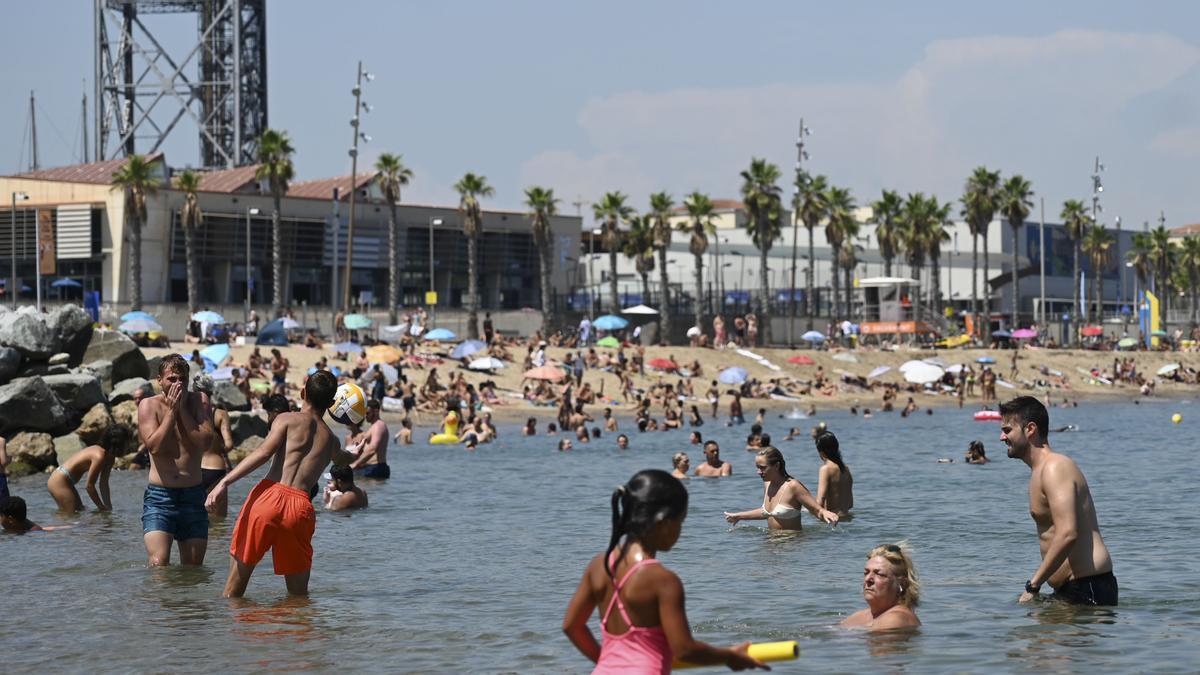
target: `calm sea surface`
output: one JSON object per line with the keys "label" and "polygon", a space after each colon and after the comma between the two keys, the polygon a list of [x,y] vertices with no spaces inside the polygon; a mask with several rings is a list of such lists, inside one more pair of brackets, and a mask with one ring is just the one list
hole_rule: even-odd
{"label": "calm sea surface", "polygon": [[[729,527],[721,511],[760,505],[763,488],[742,445],[749,425],[730,430],[710,422],[700,430],[719,441],[736,470],[733,478],[690,480],[690,513],[677,547],[660,558],[684,579],[692,628],[699,638],[720,644],[797,638],[803,653],[797,662],[776,664],[777,671],[1042,672],[1192,671],[1200,670],[1200,508],[1195,469],[1200,406],[1183,401],[1143,404],[1098,404],[1051,412],[1051,427],[1076,423],[1081,431],[1051,435],[1052,447],[1076,459],[1090,483],[1121,587],[1121,607],[1099,611],[1014,602],[1038,563],[1038,547],[1027,504],[1027,466],[1006,458],[995,423],[973,422],[968,411],[946,410],[905,420],[893,413],[866,420],[839,411],[818,417],[837,433],[856,480],[855,519],[833,530],[806,516],[803,534],[774,534],[752,524]],[[563,611],[588,559],[606,545],[610,529],[609,492],[643,467],[670,468],[670,454],[685,449],[695,465],[704,458],[683,432],[633,434],[630,451],[615,450],[615,434],[560,455],[551,437],[522,438],[511,427],[501,440],[473,453],[447,446],[392,447],[393,479],[383,484],[366,482],[372,508],[350,516],[319,512],[310,600],[290,599],[264,559],[243,602],[221,599],[232,520],[213,526],[206,565],[199,569],[146,569],[139,516],[146,473],[113,473],[114,513],[57,518],[41,476],[12,481],[39,524],[80,523],[72,530],[1,538],[0,671],[185,671],[588,672],[591,666],[559,632]],[[844,616],[864,606],[859,590],[864,555],[873,545],[902,539],[911,542],[924,588],[919,614],[925,626],[914,636],[877,637],[835,627]],[[770,419],[767,427],[785,453],[791,471],[815,490],[817,456],[810,441],[780,442],[789,425],[811,426],[813,420]],[[960,463],[968,441],[983,438],[994,463],[975,467]],[[233,514],[255,481],[246,478],[232,490]],[[1177,410],[1185,416],[1182,426],[1168,420]],[[955,457],[955,464],[936,464],[937,457]]]}

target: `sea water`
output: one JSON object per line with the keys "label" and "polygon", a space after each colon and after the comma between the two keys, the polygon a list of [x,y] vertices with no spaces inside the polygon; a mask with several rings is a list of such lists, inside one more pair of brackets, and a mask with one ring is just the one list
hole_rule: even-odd
{"label": "sea water", "polygon": [[[680,541],[660,558],[686,584],[688,617],[697,638],[719,644],[796,639],[802,648],[799,661],[775,664],[776,671],[1047,672],[1194,671],[1200,668],[1200,566],[1196,562],[1200,499],[1194,483],[1200,406],[1160,403],[1091,404],[1051,411],[1051,427],[1078,424],[1080,432],[1051,434],[1052,447],[1075,458],[1089,481],[1121,590],[1118,608],[1080,609],[1051,603],[1017,604],[1016,599],[1040,562],[1035,529],[1028,513],[1028,467],[1006,457],[996,423],[974,422],[968,410],[938,409],[933,416],[878,413],[871,419],[822,410],[807,425],[823,421],[838,435],[855,479],[855,518],[833,529],[805,515],[803,533],[769,532],[756,522],[728,526],[721,512],[760,506],[763,489],[743,444],[750,425],[727,428],[710,419],[699,431],[720,443],[733,477],[689,480],[690,508]],[[212,525],[207,561],[202,568],[146,568],[140,517],[146,472],[113,472],[113,513],[56,517],[41,475],[11,481],[13,493],[27,498],[31,518],[43,525],[78,523],[71,530],[0,537],[0,672],[158,671],[589,672],[590,666],[560,632],[563,612],[587,562],[609,541],[611,490],[641,468],[669,468],[673,452],[688,451],[694,468],[704,457],[685,431],[638,433],[625,425],[631,448],[617,451],[614,433],[559,454],[554,436],[520,437],[515,427],[502,429],[502,438],[471,453],[458,446],[392,446],[392,480],[360,482],[370,492],[370,509],[350,515],[319,511],[310,599],[288,598],[267,557],[256,571],[244,601],[221,599],[234,515],[262,470],[232,488],[230,520]],[[918,614],[925,625],[914,634],[874,635],[836,627],[846,615],[865,606],[860,593],[864,555],[874,545],[905,539],[912,545],[923,588]],[[766,421],[793,474],[816,492],[817,455],[809,438],[781,441],[793,421],[775,416]],[[968,443],[982,439],[993,462],[980,467],[961,463]],[[1184,412],[1184,424],[1169,423],[1175,411]]]}

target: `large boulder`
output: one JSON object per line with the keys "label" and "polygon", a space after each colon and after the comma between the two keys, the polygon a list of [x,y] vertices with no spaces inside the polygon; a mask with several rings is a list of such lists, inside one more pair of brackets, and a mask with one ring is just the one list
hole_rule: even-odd
{"label": "large boulder", "polygon": [[77,418],[97,404],[102,404],[106,401],[99,379],[93,375],[85,374],[62,374],[60,375],[47,375],[42,379],[50,388],[72,417]]}
{"label": "large boulder", "polygon": [[231,450],[228,456],[230,463],[236,465],[246,458],[248,455],[259,447],[265,442],[265,438],[261,436],[250,436]]}
{"label": "large boulder", "polygon": [[69,353],[68,363],[72,368],[82,363],[83,356],[89,345],[93,331],[93,323],[89,314],[78,305],[68,305],[57,308],[47,316],[46,322],[51,331],[60,338],[61,342],[60,350]]}
{"label": "large boulder", "polygon": [[85,443],[94,444],[100,442],[107,431],[114,422],[106,404],[100,403],[93,406],[83,417],[75,432]]}
{"label": "large boulder", "polygon": [[61,466],[71,457],[83,449],[85,445],[78,435],[72,433],[53,438],[53,445],[55,449],[56,457],[56,465]]}
{"label": "large boulder", "polygon": [[266,437],[269,432],[269,426],[264,414],[249,412],[230,412],[230,419],[231,432],[234,444],[238,445],[251,436],[257,436]]}
{"label": "large boulder", "polygon": [[62,429],[67,423],[66,411],[44,379],[35,377],[14,379],[8,384],[0,386],[0,433],[7,433],[20,430],[43,431],[54,431]]}
{"label": "large boulder", "polygon": [[7,442],[7,451],[14,460],[29,464],[39,471],[43,470],[48,467],[57,465],[57,457],[52,436],[48,433],[32,432],[20,432]]}
{"label": "large boulder", "polygon": [[148,369],[151,374],[150,378],[156,378],[159,371],[159,366],[163,358],[163,355],[157,355],[147,359],[147,363]]}
{"label": "large boulder", "polygon": [[140,389],[142,398],[148,398],[154,395],[154,388],[148,380],[141,378],[133,378],[118,382],[114,387],[108,398],[110,404],[115,405],[127,401],[132,401],[136,399],[136,394]]}
{"label": "large boulder", "polygon": [[99,330],[93,332],[86,350],[82,358],[82,362],[91,362],[99,360],[106,360],[112,362],[112,380],[114,384],[127,379],[138,377],[148,379],[151,375],[146,359],[138,347],[128,336],[116,331]]}
{"label": "large boulder", "polygon": [[225,380],[214,382],[211,398],[213,405],[229,411],[248,411],[252,408],[250,402],[239,388],[231,381]]}
{"label": "large boulder", "polygon": [[112,407],[111,412],[112,419],[114,423],[120,424],[130,431],[134,439],[138,438],[138,428],[137,403],[131,400],[127,400]]}
{"label": "large boulder", "polygon": [[6,383],[14,377],[19,371],[21,366],[22,358],[21,352],[15,348],[11,347],[0,347],[0,384]]}
{"label": "large boulder", "polygon": [[96,360],[88,363],[80,367],[77,372],[86,373],[91,373],[99,379],[101,384],[102,390],[106,396],[111,393],[113,385],[112,377],[113,365],[111,361],[103,360]]}
{"label": "large boulder", "polygon": [[34,309],[23,307],[17,311],[0,314],[0,344],[18,349],[27,359],[44,360],[61,350],[62,340],[47,324],[45,318]]}

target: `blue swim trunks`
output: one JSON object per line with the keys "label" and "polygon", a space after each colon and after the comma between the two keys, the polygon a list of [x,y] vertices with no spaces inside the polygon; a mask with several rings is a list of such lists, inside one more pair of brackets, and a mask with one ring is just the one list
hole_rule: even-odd
{"label": "blue swim trunks", "polygon": [[382,479],[388,479],[390,476],[390,467],[385,463],[379,463],[375,464],[368,464],[355,470],[356,474],[365,478]]}
{"label": "blue swim trunks", "polygon": [[0,472],[0,499],[4,499],[9,496],[9,492],[6,474]]}
{"label": "blue swim trunks", "polygon": [[148,485],[144,495],[142,520],[144,533],[155,531],[162,531],[172,535],[176,541],[208,538],[208,514],[205,508],[206,491],[202,485],[183,488],[172,488],[154,485]]}

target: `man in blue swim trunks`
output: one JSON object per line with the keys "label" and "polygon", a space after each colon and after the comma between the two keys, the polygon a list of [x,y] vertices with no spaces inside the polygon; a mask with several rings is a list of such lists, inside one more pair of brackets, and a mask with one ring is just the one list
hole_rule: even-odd
{"label": "man in blue swim trunks", "polygon": [[206,492],[203,485],[201,467],[204,451],[212,444],[215,431],[210,404],[204,393],[187,391],[188,364],[178,353],[163,358],[159,366],[158,379],[162,393],[142,400],[138,408],[139,435],[148,451],[150,459],[149,483],[144,496],[142,521],[149,566],[169,565],[172,540],[178,542],[181,563],[185,565],[201,565],[206,554],[209,521],[205,505]]}
{"label": "man in blue swim trunks", "polygon": [[390,478],[390,468],[387,463],[387,448],[390,437],[386,423],[380,418],[380,402],[371,398],[367,403],[365,422],[369,425],[366,435],[366,440],[362,443],[356,460],[351,464],[351,468],[359,475],[366,478],[385,479]]}

